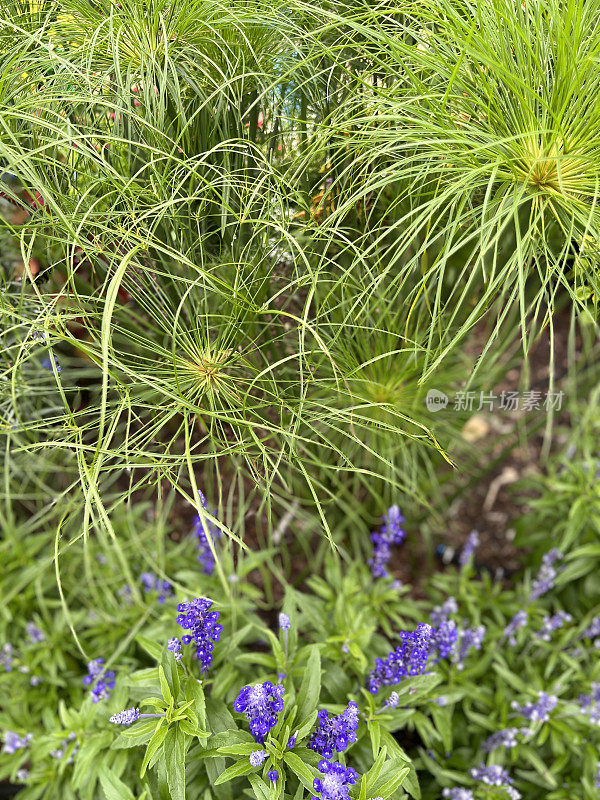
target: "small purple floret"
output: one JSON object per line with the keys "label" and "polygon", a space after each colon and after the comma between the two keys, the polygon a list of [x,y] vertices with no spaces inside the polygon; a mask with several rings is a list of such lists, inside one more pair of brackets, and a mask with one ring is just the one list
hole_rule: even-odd
{"label": "small purple floret", "polygon": [[267,758],[269,756],[265,750],[258,750],[251,752],[249,759],[250,765],[256,768],[261,766]]}

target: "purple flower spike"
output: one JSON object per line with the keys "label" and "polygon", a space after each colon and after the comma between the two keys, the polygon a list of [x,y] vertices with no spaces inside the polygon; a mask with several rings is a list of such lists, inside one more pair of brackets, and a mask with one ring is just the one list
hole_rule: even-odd
{"label": "purple flower spike", "polygon": [[504,636],[508,641],[511,646],[515,646],[517,643],[516,634],[519,629],[527,625],[528,619],[528,613],[524,610],[519,610],[504,629]]}
{"label": "purple flower spike", "polygon": [[13,648],[11,642],[6,642],[0,650],[0,665],[8,672],[12,671],[13,665]]}
{"label": "purple flower spike", "polygon": [[387,574],[387,565],[391,557],[391,547],[395,545],[400,545],[406,537],[405,531],[401,528],[404,518],[396,504],[388,508],[387,514],[383,516],[383,524],[378,532],[373,532],[370,537],[374,547],[372,556],[369,562],[371,569],[372,575],[377,578],[385,577]]}
{"label": "purple flower spike", "polygon": [[334,752],[342,752],[350,745],[356,741],[356,731],[358,727],[358,708],[356,703],[351,701],[341,715],[330,717],[326,710],[318,711],[317,727],[309,739],[308,747],[328,759],[333,757]]}
{"label": "purple flower spike", "polygon": [[543,691],[538,692],[538,701],[534,703],[530,702],[520,705],[514,700],[510,706],[516,711],[524,716],[528,720],[532,722],[544,722],[548,721],[550,712],[554,710],[558,702],[558,698],[553,695],[549,695]]}
{"label": "purple flower spike", "polygon": [[573,619],[571,615],[563,611],[559,611],[551,617],[547,616],[544,617],[542,627],[536,635],[539,638],[547,642],[551,641],[552,634],[563,627],[565,624],[570,623]]}
{"label": "purple flower spike", "polygon": [[512,800],[520,800],[521,796],[519,792],[512,787],[513,781],[506,770],[499,765],[494,765],[486,766],[482,763],[478,767],[474,768],[469,771],[470,776],[475,780],[483,783],[488,786],[502,787]]}
{"label": "purple flower spike", "polygon": [[469,789],[465,789],[460,787],[453,788],[444,788],[442,793],[442,797],[448,800],[474,800],[473,792]]}
{"label": "purple flower spike", "polygon": [[287,631],[290,629],[291,625],[290,617],[283,612],[279,614],[278,622],[279,620],[279,626],[282,631]]}
{"label": "purple flower spike", "polygon": [[178,637],[173,637],[168,640],[167,647],[168,650],[173,653],[173,656],[176,661],[181,661],[182,657],[181,646],[181,642]]}
{"label": "purple flower spike", "polygon": [[586,714],[589,718],[590,722],[594,725],[600,726],[600,684],[596,682],[592,682],[591,687],[591,693],[587,695],[581,694],[578,699],[582,712]]}
{"label": "purple flower spike", "polygon": [[147,594],[153,592],[158,593],[158,603],[164,603],[166,598],[173,596],[173,590],[171,585],[168,581],[164,581],[152,573],[150,572],[144,572],[140,574],[140,581],[142,584],[143,593]]}
{"label": "purple flower spike", "polygon": [[371,672],[367,681],[367,687],[371,693],[376,694],[382,686],[398,684],[404,677],[420,675],[424,672],[431,649],[433,637],[433,630],[431,626],[425,623],[420,623],[414,632],[401,631],[399,635],[402,643],[384,659],[375,659],[375,667]]}
{"label": "purple flower spike", "polygon": [[98,658],[88,662],[88,675],[84,676],[83,681],[84,685],[91,687],[92,702],[96,703],[103,699],[107,699],[115,686],[115,672],[111,670],[104,670],[102,666],[104,662],[104,658]]}
{"label": "purple flower spike", "polygon": [[540,569],[536,577],[533,581],[529,600],[533,601],[541,597],[554,587],[554,582],[557,575],[557,570],[554,566],[555,562],[563,557],[556,547],[543,556]]}
{"label": "purple flower spike", "polygon": [[431,626],[438,628],[443,623],[448,621],[450,614],[456,614],[458,611],[458,607],[455,598],[449,597],[441,606],[435,606],[430,615]]}
{"label": "purple flower spike", "polygon": [[[197,539],[198,560],[202,565],[204,574],[212,575],[215,567],[215,561],[213,550],[210,545],[212,541],[213,548],[215,543],[221,536],[221,530],[213,523],[204,516],[204,520],[201,515],[197,514],[194,520],[194,527],[193,532]],[[201,492],[200,497],[203,509],[207,510],[207,500]],[[216,515],[216,510],[213,515]]]}
{"label": "purple flower spike", "polygon": [[467,538],[466,542],[459,556],[459,565],[462,570],[472,559],[476,549],[480,545],[480,540],[477,531],[472,531]]}
{"label": "purple flower spike", "polygon": [[496,749],[502,747],[506,749],[511,749],[517,745],[518,741],[517,737],[519,734],[526,735],[530,732],[528,728],[519,728],[514,727],[505,729],[498,731],[489,737],[483,742],[482,749],[486,752],[491,752]]}
{"label": "purple flower spike", "polygon": [[[214,643],[218,642],[223,628],[219,623],[220,612],[210,611],[213,602],[205,598],[198,598],[178,605],[179,614],[176,623],[191,633],[182,636],[181,641],[184,646],[193,642],[196,646],[194,657],[201,663],[202,671],[207,671],[213,660]],[[179,651],[173,642],[174,651],[172,650],[176,659]]]}
{"label": "purple flower spike", "polygon": [[258,743],[262,744],[269,732],[277,723],[279,714],[283,709],[283,700],[284,688],[282,684],[273,685],[270,681],[252,686],[243,687],[233,705],[235,712],[244,713],[249,723],[250,731]]}
{"label": "purple flower spike", "polygon": [[455,622],[451,620],[447,620],[442,622],[434,632],[432,644],[433,651],[437,651],[437,660],[445,659],[455,654],[458,637],[458,630]]}
{"label": "purple flower spike", "polygon": [[36,644],[45,641],[45,636],[43,632],[32,622],[28,622],[26,626],[26,630],[28,638],[32,644]]}
{"label": "purple flower spike", "polygon": [[133,707],[122,711],[110,717],[109,721],[115,724],[130,725],[139,719],[140,715],[139,708]]}
{"label": "purple flower spike", "polygon": [[453,660],[459,670],[463,670],[466,657],[471,649],[480,650],[485,636],[486,630],[485,626],[481,625],[476,627],[464,629],[459,632],[459,639],[458,648],[453,656]]}
{"label": "purple flower spike", "polygon": [[250,753],[249,759],[251,766],[256,768],[261,766],[267,758],[269,756],[265,750],[257,750]]}
{"label": "purple flower spike", "polygon": [[4,731],[4,744],[2,750],[3,754],[12,755],[20,749],[26,749],[29,745],[29,743],[33,737],[33,734],[29,733],[22,737],[12,731]]}
{"label": "purple flower spike", "polygon": [[[358,776],[352,768],[347,768],[337,762],[331,763],[323,759],[317,767],[324,777],[313,780],[313,788],[316,792],[321,794],[321,800],[348,800],[349,796],[350,786],[355,784]],[[314,795],[312,800],[319,800]]]}

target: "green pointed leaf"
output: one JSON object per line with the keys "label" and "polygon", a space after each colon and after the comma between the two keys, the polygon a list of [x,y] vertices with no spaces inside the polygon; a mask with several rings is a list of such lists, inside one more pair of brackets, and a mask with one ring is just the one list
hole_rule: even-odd
{"label": "green pointed leaf", "polygon": [[308,657],[301,686],[297,698],[298,713],[297,717],[300,725],[303,725],[308,717],[315,711],[319,700],[321,687],[321,661],[319,649],[317,645],[310,645]]}
{"label": "green pointed leaf", "polygon": [[247,774],[255,769],[250,763],[248,758],[243,758],[238,761],[226,769],[217,779],[214,784],[215,786],[223,784],[233,779]]}
{"label": "green pointed leaf", "polygon": [[313,781],[317,776],[318,774],[316,770],[310,768],[299,756],[292,752],[289,751],[284,754],[284,761],[309,791],[313,791]]}
{"label": "green pointed leaf", "polygon": [[143,777],[149,764],[155,756],[162,745],[167,734],[168,728],[166,724],[162,724],[157,729],[151,739],[147,747],[139,777]]}
{"label": "green pointed leaf", "polygon": [[99,770],[99,777],[101,785],[107,800],[135,800],[134,796],[129,788],[110,770],[106,766],[101,766]]}
{"label": "green pointed leaf", "polygon": [[370,735],[373,757],[375,760],[377,757],[380,749],[381,735],[381,727],[378,721],[372,720],[367,721],[367,727]]}
{"label": "green pointed leaf", "polygon": [[257,774],[253,773],[248,775],[248,777],[254,792],[256,800],[271,800],[271,794],[269,785]]}
{"label": "green pointed leaf", "polygon": [[185,766],[187,746],[188,739],[178,724],[169,730],[164,742],[164,754],[166,770],[166,778],[172,800],[185,800]]}
{"label": "green pointed leaf", "polygon": [[158,662],[161,662],[163,647],[154,641],[142,635],[138,635],[136,638],[136,642],[153,658]]}
{"label": "green pointed leaf", "polygon": [[161,688],[162,693],[165,701],[168,705],[172,704],[174,699],[172,694],[164,672],[162,665],[160,665],[158,669]]}

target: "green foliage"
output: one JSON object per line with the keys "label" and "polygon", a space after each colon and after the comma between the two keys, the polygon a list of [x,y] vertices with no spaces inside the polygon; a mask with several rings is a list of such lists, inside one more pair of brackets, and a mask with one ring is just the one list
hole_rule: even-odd
{"label": "green foliage", "polygon": [[[478,798],[487,797],[469,777],[469,769],[482,761],[507,767],[524,797],[566,800],[576,795],[594,798],[595,750],[585,744],[595,740],[596,726],[578,696],[592,692],[600,676],[587,629],[593,617],[573,608],[573,619],[547,638],[539,636],[547,616],[560,610],[557,601],[574,582],[568,567],[578,548],[566,554],[554,588],[538,601],[530,602],[531,580],[505,588],[485,574],[478,579],[471,566],[434,575],[415,600],[409,586],[399,587],[389,578],[374,580],[366,564],[354,558],[343,564],[329,549],[322,577],[313,574],[304,588],[286,584],[281,610],[290,617],[290,631],[274,633],[265,622],[265,599],[250,580],[253,569],[272,558],[268,550],[231,560],[228,539],[218,542],[220,561],[230,593],[224,593],[219,579],[190,568],[194,543],[165,541],[162,518],[148,525],[143,507],[116,513],[113,525],[125,557],[126,572],[114,548],[94,534],[83,551],[74,530],[59,539],[60,560],[38,558],[53,540],[47,532],[14,530],[3,545],[3,640],[13,644],[11,669],[0,672],[4,699],[0,720],[3,730],[35,734],[26,747],[0,757],[0,775],[25,783],[22,798],[114,798],[210,797],[225,800],[245,794],[260,800],[312,797],[320,756],[306,747],[320,708],[338,715],[352,699],[361,711],[356,742],[337,757],[360,773],[351,798],[439,798],[443,787],[470,786]],[[449,615],[459,629],[485,625],[484,648],[437,661],[432,654],[425,674],[406,678],[374,695],[363,688],[369,671],[398,644],[398,630],[412,630],[449,596],[457,599],[458,611]],[[213,597],[225,628],[207,675],[187,653],[178,665],[165,641],[177,633],[175,599],[202,595]],[[284,682],[284,709],[263,746],[253,741],[244,715],[234,713],[232,703],[242,686],[268,680]],[[160,540],[164,548],[162,576],[171,582],[177,596],[158,603],[157,593],[141,591],[138,575],[145,565],[138,557]],[[101,656],[118,675],[111,697],[94,704],[82,683],[86,661]],[[537,701],[540,690],[558,699],[547,721],[527,721],[515,706]],[[481,746],[493,732],[518,727],[518,744],[511,749],[497,748],[488,756]],[[129,705],[140,709],[141,719],[119,731],[108,717]],[[514,644],[507,640],[506,626],[520,609],[528,610],[527,625],[516,631]],[[251,767],[249,753],[264,748],[268,756],[260,768]],[[31,621],[44,633],[44,641],[34,643],[25,630]],[[281,777],[274,787],[266,775],[274,767]],[[396,706],[386,704],[391,689],[398,693]],[[60,584],[56,583],[55,562],[60,567]]]}
{"label": "green foliage", "polygon": [[[519,320],[527,348],[556,309],[570,302],[595,326],[597,210],[595,2],[530,2],[525,9],[506,0],[482,0],[474,10],[461,0],[394,7],[245,3],[177,2],[5,2],[1,7],[0,155],[4,228],[29,268],[18,283],[7,265],[2,302],[3,348],[2,422],[7,431],[23,431],[29,449],[59,446],[75,454],[86,509],[103,517],[108,484],[127,467],[132,486],[193,483],[192,471],[204,468],[253,480],[268,504],[275,491],[317,502],[327,532],[325,505],[338,496],[349,475],[382,507],[392,490],[408,490],[423,504],[422,473],[433,486],[462,419],[435,420],[423,407],[428,388],[491,387],[505,366],[498,354],[513,346]],[[486,324],[481,356],[457,349],[477,321]]]}

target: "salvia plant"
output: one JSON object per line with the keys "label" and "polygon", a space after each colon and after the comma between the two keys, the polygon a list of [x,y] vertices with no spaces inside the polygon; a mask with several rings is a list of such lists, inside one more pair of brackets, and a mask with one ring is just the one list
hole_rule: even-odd
{"label": "salvia plant", "polygon": [[[568,614],[557,602],[557,587],[570,562],[569,555],[551,548],[526,578],[507,589],[484,573],[478,576],[476,535],[466,538],[459,565],[429,579],[424,600],[390,577],[374,575],[368,561],[343,562],[329,549],[321,578],[313,575],[305,589],[286,584],[280,612],[264,616],[259,596],[245,576],[244,555],[234,564],[223,551],[218,552],[231,592],[224,595],[219,579],[194,565],[196,536],[192,517],[188,536],[180,544],[168,543],[162,580],[141,570],[128,594],[108,578],[112,570],[96,544],[90,546],[101,591],[109,586],[114,605],[87,604],[88,611],[67,613],[60,604],[50,561],[35,583],[10,601],[10,623],[5,624],[0,677],[5,688],[2,712],[2,774],[23,787],[21,797],[194,797],[317,798],[321,800],[388,798],[566,798],[596,796],[597,736],[600,713],[600,675],[596,659],[600,616]],[[78,566],[61,583],[61,591],[72,598],[80,588]],[[382,531],[401,518],[397,505],[383,514]],[[67,630],[76,623],[77,641]],[[382,541],[373,536],[374,555]]]}

